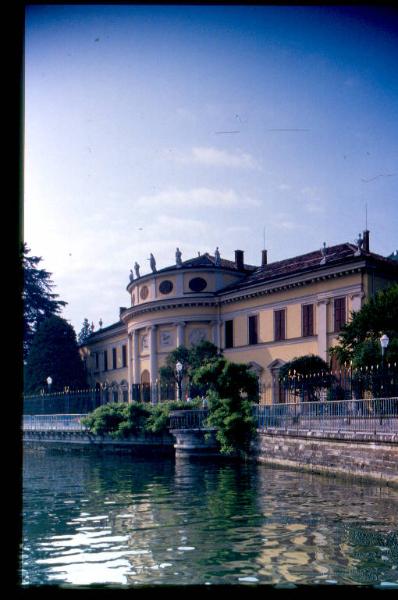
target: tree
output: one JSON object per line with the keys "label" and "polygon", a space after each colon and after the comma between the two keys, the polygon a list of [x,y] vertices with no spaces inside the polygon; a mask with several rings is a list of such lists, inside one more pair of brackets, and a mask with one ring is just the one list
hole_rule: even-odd
{"label": "tree", "polygon": [[94,330],[94,326],[93,322],[90,326],[88,319],[86,317],[83,322],[82,328],[78,335],[78,344],[80,345],[84,345],[86,344],[88,339],[93,332]]}
{"label": "tree", "polygon": [[47,388],[46,380],[50,376],[52,380],[51,392],[63,391],[66,386],[76,389],[86,387],[84,367],[79,352],[74,329],[65,319],[54,315],[41,322],[32,340],[25,371],[24,389],[26,393],[35,393]]}
{"label": "tree", "polygon": [[341,364],[352,361],[357,367],[366,366],[371,361],[381,362],[381,349],[379,340],[382,334],[387,334],[390,339],[390,343],[385,358],[391,362],[397,361],[398,357],[398,282],[387,288],[376,293],[374,297],[369,299],[359,311],[352,313],[351,321],[345,324],[338,338],[338,344],[330,349],[330,353],[337,358]]}
{"label": "tree", "polygon": [[[195,345],[189,349],[181,345],[174,350],[167,356],[165,365],[159,369],[161,382],[171,384],[177,382],[176,367],[177,362],[181,362],[183,366],[182,373],[182,378],[187,377],[191,387],[192,385],[194,372],[201,366],[219,356],[217,347],[209,341],[205,340]],[[196,395],[193,388],[193,395]]]}
{"label": "tree", "polygon": [[44,269],[39,269],[38,266],[42,259],[41,257],[33,256],[29,256],[30,250],[24,242],[21,249],[21,257],[23,273],[23,289],[22,293],[23,305],[23,354],[25,360],[29,352],[33,336],[41,322],[53,315],[57,315],[61,313],[62,309],[67,303],[56,299],[59,295],[52,292],[54,285],[51,279],[52,274]]}
{"label": "tree", "polygon": [[219,357],[209,360],[195,370],[192,377],[193,384],[203,387],[215,392],[219,397],[239,400],[245,398],[252,402],[258,400],[258,383],[256,375],[250,371],[250,367],[245,364],[229,362],[223,357]]}
{"label": "tree", "polygon": [[250,446],[250,442],[256,430],[255,420],[253,414],[253,403],[258,401],[258,384],[256,375],[250,371],[249,365],[230,362],[223,357],[218,357],[210,360],[195,370],[192,383],[207,387],[207,395],[210,410],[206,425],[217,428],[216,438],[220,445],[220,451],[226,455],[236,454],[243,457],[247,456]]}
{"label": "tree", "polygon": [[330,372],[329,365],[320,357],[316,355],[303,355],[305,356],[297,357],[286,363],[280,368],[279,377],[283,384],[284,388],[288,390],[295,395],[301,395],[305,400],[312,401],[320,400],[320,390],[330,387],[334,378]]}

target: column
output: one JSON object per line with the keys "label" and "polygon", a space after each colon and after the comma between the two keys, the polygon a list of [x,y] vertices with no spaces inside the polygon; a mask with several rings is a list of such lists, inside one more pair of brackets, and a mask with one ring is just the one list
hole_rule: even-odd
{"label": "column", "polygon": [[129,403],[132,399],[132,379],[133,381],[132,372],[132,353],[131,344],[132,342],[131,337],[132,337],[130,332],[128,332],[127,337],[127,361],[128,375],[127,379],[128,383],[128,401]]}
{"label": "column", "polygon": [[148,328],[149,330],[149,338],[150,360],[150,373],[151,395],[151,403],[157,403],[157,392],[156,383],[158,375],[157,360],[157,325],[153,325]]}
{"label": "column", "polygon": [[177,347],[181,345],[185,345],[185,327],[186,323],[184,322],[178,322],[174,324],[177,328],[177,339],[176,343]]}
{"label": "column", "polygon": [[330,301],[331,300],[328,298],[318,300],[317,305],[317,317],[318,339],[318,354],[324,361],[328,361],[328,356],[327,325],[327,307]]}
{"label": "column", "polygon": [[132,338],[133,370],[133,384],[140,384],[140,376],[139,353],[139,339],[138,330],[133,330],[131,333]]}

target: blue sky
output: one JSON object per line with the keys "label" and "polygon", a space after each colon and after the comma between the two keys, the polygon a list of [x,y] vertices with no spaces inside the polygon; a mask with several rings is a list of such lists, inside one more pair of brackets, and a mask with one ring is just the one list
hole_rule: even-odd
{"label": "blue sky", "polygon": [[25,106],[24,237],[33,254],[43,256],[43,267],[52,272],[57,294],[69,303],[62,313],[79,332],[84,318],[109,325],[118,319],[118,307],[130,305],[126,288],[129,272],[136,260],[141,266],[141,275],[150,271],[148,257],[152,251],[160,268],[173,264],[177,245],[182,251],[184,260],[219,247],[223,258],[233,258],[234,249],[244,249],[246,262],[259,265],[264,232],[269,261],[279,260],[329,245],[355,240],[364,227],[366,205],[372,250],[386,256],[397,248],[398,196],[398,35],[396,15],[375,8],[246,6],[31,5],[26,14],[24,102]]}

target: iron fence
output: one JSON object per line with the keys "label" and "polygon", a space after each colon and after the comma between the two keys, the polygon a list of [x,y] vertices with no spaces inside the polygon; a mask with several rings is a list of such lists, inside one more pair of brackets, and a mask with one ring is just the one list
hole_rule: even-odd
{"label": "iron fence", "polygon": [[254,407],[254,413],[257,419],[257,425],[259,429],[300,430],[311,430],[340,432],[344,431],[378,433],[398,433],[398,396],[389,398],[355,399],[348,400],[315,402],[299,402],[268,405],[258,405]]}
{"label": "iron fence", "polygon": [[87,415],[84,414],[53,414],[49,415],[24,415],[23,418],[22,427],[23,431],[83,431],[87,428],[81,423],[81,419]]}
{"label": "iron fence", "polygon": [[199,429],[206,428],[205,422],[207,418],[209,413],[209,409],[193,409],[189,410],[179,410],[170,412],[169,425],[169,429],[173,430],[176,429]]}
{"label": "iron fence", "polygon": [[260,404],[273,404],[318,401],[324,401],[392,397],[398,396],[398,369],[396,363],[377,365],[355,369],[347,365],[337,369],[304,375],[294,372],[283,378],[274,375],[269,383],[259,383],[259,392]]}
{"label": "iron fence", "polygon": [[[177,384],[164,384],[158,383],[151,385],[145,384],[133,384],[130,389],[130,394],[127,386],[119,385],[81,390],[72,390],[47,394],[43,393],[23,396],[23,414],[27,415],[67,414],[74,414],[89,413],[99,406],[113,402],[127,402],[131,401],[151,403],[174,401],[179,399]],[[205,395],[205,388],[199,388],[185,384],[182,389],[182,400],[199,395]]]}

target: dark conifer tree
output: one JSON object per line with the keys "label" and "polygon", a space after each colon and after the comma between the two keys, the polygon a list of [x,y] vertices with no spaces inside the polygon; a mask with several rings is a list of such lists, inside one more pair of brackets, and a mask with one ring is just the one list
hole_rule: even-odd
{"label": "dark conifer tree", "polygon": [[47,391],[47,378],[52,377],[51,392],[63,391],[66,386],[72,389],[81,389],[86,387],[84,365],[79,353],[75,332],[72,326],[64,319],[58,316],[52,316],[41,322],[32,340],[25,370],[25,379],[24,383],[25,393],[35,393],[43,389]]}
{"label": "dark conifer tree", "polygon": [[21,249],[21,257],[23,273],[23,289],[22,293],[23,303],[23,355],[26,360],[33,336],[40,323],[52,315],[57,315],[61,313],[62,309],[67,303],[57,299],[59,295],[52,292],[54,285],[51,279],[52,274],[44,269],[39,269],[38,266],[43,257],[29,256],[30,250],[25,242]]}

